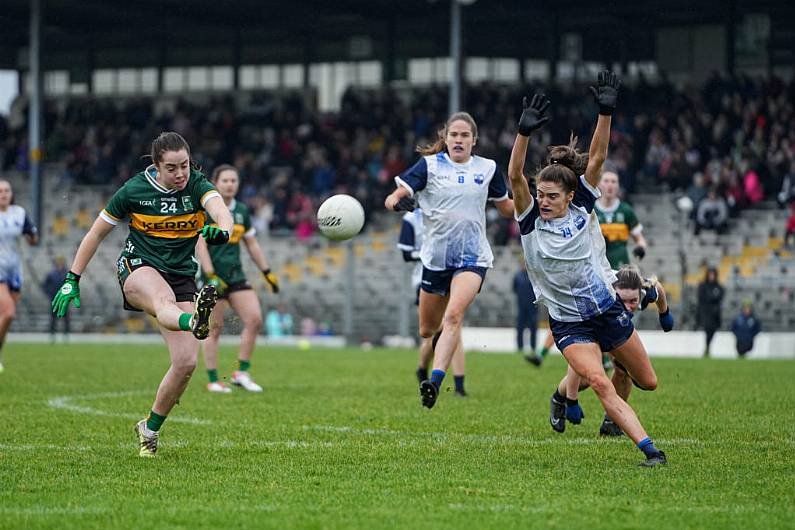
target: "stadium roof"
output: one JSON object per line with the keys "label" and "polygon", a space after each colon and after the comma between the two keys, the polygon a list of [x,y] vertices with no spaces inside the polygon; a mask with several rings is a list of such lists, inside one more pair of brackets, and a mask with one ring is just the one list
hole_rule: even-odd
{"label": "stadium roof", "polygon": [[[42,0],[43,69],[85,69],[166,65],[193,65],[310,62],[361,59],[382,59],[447,55],[449,0],[306,0],[300,1],[242,0]],[[571,31],[582,34],[584,60],[640,60],[654,58],[655,28],[706,23],[723,25],[745,13],[771,13],[775,24],[793,26],[795,10],[791,2],[779,0],[643,0],[629,1],[480,0],[464,7],[464,48],[467,55],[539,58],[548,58],[559,51],[558,36]],[[0,20],[0,68],[26,69],[30,0],[4,0]]]}

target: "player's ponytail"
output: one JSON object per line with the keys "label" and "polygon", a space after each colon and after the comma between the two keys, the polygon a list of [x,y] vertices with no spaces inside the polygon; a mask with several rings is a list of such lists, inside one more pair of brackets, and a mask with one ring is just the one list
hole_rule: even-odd
{"label": "player's ponytail", "polygon": [[472,136],[476,140],[478,135],[476,122],[472,116],[466,112],[456,112],[449,117],[444,127],[437,131],[437,138],[435,142],[424,146],[418,145],[415,150],[423,156],[433,155],[442,152],[446,151],[446,144],[445,142],[448,129],[451,124],[456,121],[463,121],[470,125]]}
{"label": "player's ponytail", "polygon": [[537,181],[553,182],[558,184],[567,192],[574,192],[577,188],[579,184],[579,180],[578,176],[584,174],[586,168],[588,163],[588,154],[581,153],[576,149],[577,137],[572,134],[569,143],[565,145],[549,146],[546,161],[546,166],[537,174]]}
{"label": "player's ponytail", "polygon": [[568,168],[578,176],[584,174],[588,163],[588,154],[579,152],[576,147],[578,139],[572,132],[570,138],[570,142],[566,145],[548,146],[547,165],[554,164],[560,164]]}

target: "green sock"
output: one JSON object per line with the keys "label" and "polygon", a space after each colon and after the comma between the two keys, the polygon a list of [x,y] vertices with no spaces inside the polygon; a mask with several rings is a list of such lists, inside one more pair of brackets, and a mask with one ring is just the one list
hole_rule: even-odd
{"label": "green sock", "polygon": [[248,368],[249,370],[251,364],[250,361],[246,360],[239,359],[238,362],[238,370],[241,371],[248,371]]}
{"label": "green sock", "polygon": [[217,369],[207,369],[208,378],[210,383],[213,383],[218,381],[218,376]]}
{"label": "green sock", "polygon": [[155,432],[159,431],[167,417],[160,415],[151,410],[146,422],[146,427],[150,430]]}
{"label": "green sock", "polygon": [[542,348],[539,353],[540,357],[544,358],[547,354],[548,353],[548,349],[546,347],[542,347]]}
{"label": "green sock", "polygon": [[181,330],[186,331],[191,331],[190,321],[193,316],[189,313],[182,313],[179,318],[179,326]]}

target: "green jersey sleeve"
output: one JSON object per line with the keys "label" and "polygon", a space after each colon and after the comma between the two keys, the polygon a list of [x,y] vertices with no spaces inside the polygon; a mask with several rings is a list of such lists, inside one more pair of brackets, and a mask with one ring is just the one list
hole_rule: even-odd
{"label": "green jersey sleeve", "polygon": [[639,222],[634,210],[631,206],[627,205],[627,210],[626,214],[625,221],[629,228],[630,232],[639,224]]}
{"label": "green jersey sleeve", "polygon": [[204,209],[204,206],[207,200],[214,196],[220,196],[213,184],[209,182],[201,172],[192,169],[192,175],[195,179],[195,183],[192,187],[191,193],[191,197],[198,209]]}
{"label": "green jersey sleeve", "polygon": [[126,184],[117,190],[101,213],[101,217],[112,224],[116,224],[129,215],[130,209],[128,198],[128,193],[127,186]]}

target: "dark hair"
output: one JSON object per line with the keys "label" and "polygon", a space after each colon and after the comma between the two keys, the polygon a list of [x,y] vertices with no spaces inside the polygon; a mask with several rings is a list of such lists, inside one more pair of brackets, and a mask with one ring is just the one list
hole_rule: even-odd
{"label": "dark hair", "polygon": [[10,180],[4,178],[0,178],[0,182],[4,182],[8,184],[11,194],[11,198],[9,202],[10,205],[15,203],[15,194],[13,190],[13,187],[10,181]]}
{"label": "dark hair", "polygon": [[221,164],[213,170],[211,178],[211,182],[215,183],[222,172],[229,170],[233,171],[239,176],[238,170],[233,165],[227,164]]}
{"label": "dark hair", "polygon": [[629,264],[621,267],[616,273],[617,280],[614,286],[617,289],[640,290],[643,286],[643,280],[639,268],[633,264]]}
{"label": "dark hair", "polygon": [[709,280],[710,273],[713,273],[715,277],[715,282],[719,281],[718,280],[718,272],[717,268],[713,267],[708,267],[705,272],[704,282],[710,281]]}
{"label": "dark hair", "polygon": [[456,112],[449,117],[444,127],[437,131],[437,139],[434,143],[423,146],[418,145],[415,150],[423,156],[430,155],[446,151],[446,146],[445,142],[447,133],[450,125],[454,122],[460,120],[465,122],[470,125],[473,134],[473,138],[477,138],[478,134],[476,122],[472,116],[466,112]]}
{"label": "dark hair", "polygon": [[195,169],[199,169],[191,157],[191,153],[190,148],[187,142],[179,133],[171,131],[162,132],[162,133],[152,141],[150,152],[150,156],[155,164],[162,162],[164,153],[168,151],[175,151],[186,150],[189,157],[191,166]]}
{"label": "dark hair", "polygon": [[588,154],[581,153],[576,149],[577,137],[572,134],[568,145],[549,146],[546,162],[546,166],[537,174],[536,182],[552,182],[560,185],[566,193],[572,192],[577,189],[579,182],[578,176],[584,173],[588,163]]}

